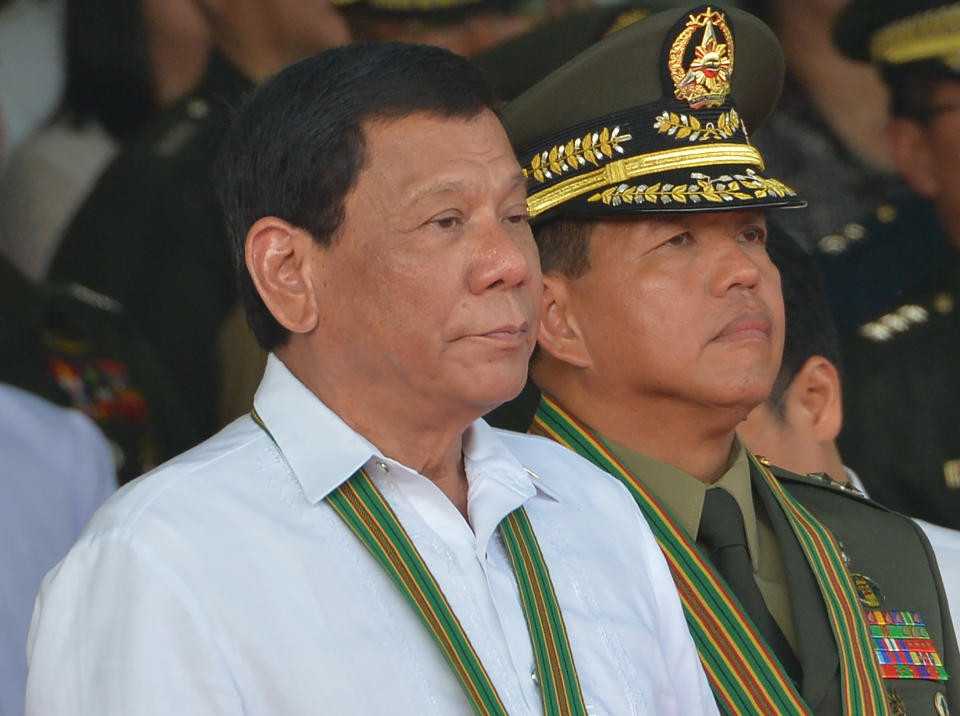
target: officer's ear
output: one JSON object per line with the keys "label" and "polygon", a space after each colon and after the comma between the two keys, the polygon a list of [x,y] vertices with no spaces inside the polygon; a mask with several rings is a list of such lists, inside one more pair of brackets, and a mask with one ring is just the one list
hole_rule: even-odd
{"label": "officer's ear", "polygon": [[538,341],[541,350],[549,354],[555,359],[579,368],[589,367],[592,362],[579,325],[569,288],[569,279],[555,272],[551,272],[543,277],[544,286],[540,327]]}
{"label": "officer's ear", "polygon": [[248,232],[245,245],[245,262],[254,284],[269,311],[282,326],[294,333],[307,333],[317,325],[319,315],[315,294],[312,288],[315,278],[312,273],[316,268],[310,258],[318,246],[309,233],[277,217],[265,217],[258,220]]}
{"label": "officer's ear", "polygon": [[790,422],[802,421],[805,430],[821,443],[831,442],[835,440],[842,426],[842,399],[839,373],[833,363],[823,356],[813,355],[807,359],[795,376],[788,389],[788,418]]}
{"label": "officer's ear", "polygon": [[936,147],[933,146],[922,125],[913,119],[895,118],[888,123],[887,135],[898,170],[910,186],[919,194],[926,197],[934,197],[940,191],[934,170],[934,162]]}

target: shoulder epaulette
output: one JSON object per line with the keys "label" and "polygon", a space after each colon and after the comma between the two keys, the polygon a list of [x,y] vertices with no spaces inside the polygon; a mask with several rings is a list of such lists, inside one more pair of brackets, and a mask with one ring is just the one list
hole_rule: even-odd
{"label": "shoulder epaulette", "polygon": [[823,488],[842,495],[878,506],[881,506],[876,503],[851,483],[838,481],[824,472],[810,473],[804,475],[791,472],[775,465],[767,457],[757,455],[757,460],[770,469],[771,473],[781,482],[791,482]]}

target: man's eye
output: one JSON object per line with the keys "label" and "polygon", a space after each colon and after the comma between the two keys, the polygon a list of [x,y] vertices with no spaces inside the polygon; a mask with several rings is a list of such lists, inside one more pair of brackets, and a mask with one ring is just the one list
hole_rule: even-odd
{"label": "man's eye", "polygon": [[521,224],[529,222],[529,215],[526,213],[519,213],[517,214],[509,215],[506,219],[507,222],[511,224]]}
{"label": "man's eye", "polygon": [[750,228],[742,231],[742,236],[746,242],[754,242],[765,243],[766,239],[766,233],[763,229],[757,228]]}
{"label": "man's eye", "polygon": [[690,234],[687,232],[683,232],[672,237],[668,239],[664,244],[667,245],[677,247],[683,246],[689,242],[691,238]]}
{"label": "man's eye", "polygon": [[453,228],[459,224],[459,218],[454,216],[448,216],[442,217],[433,220],[433,223],[442,229],[449,229]]}

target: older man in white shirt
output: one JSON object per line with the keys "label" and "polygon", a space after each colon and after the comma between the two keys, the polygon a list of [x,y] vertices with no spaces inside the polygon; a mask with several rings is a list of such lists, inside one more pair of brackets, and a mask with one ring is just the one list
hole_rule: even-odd
{"label": "older man in white shirt", "polygon": [[120,492],[96,517],[77,545],[45,582],[32,625],[27,713],[155,714],[462,713],[716,714],[665,560],[626,491],[600,471],[545,440],[491,430],[478,416],[520,391],[534,342],[542,287],[536,252],[526,220],[525,184],[485,82],[465,60],[435,48],[388,44],[341,48],[288,68],[261,87],[233,126],[220,170],[223,200],[241,271],[241,289],[253,333],[272,354],[251,415]]}

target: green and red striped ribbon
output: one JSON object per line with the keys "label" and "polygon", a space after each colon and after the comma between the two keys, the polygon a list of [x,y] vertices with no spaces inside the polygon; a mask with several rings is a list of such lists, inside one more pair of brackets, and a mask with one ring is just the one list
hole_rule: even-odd
{"label": "green and red striped ribbon", "polygon": [[516,575],[536,659],[541,693],[545,716],[559,716],[563,714],[586,714],[578,677],[570,650],[565,627],[547,568],[528,517],[523,509],[519,508],[509,515],[498,527]]}
{"label": "green and red striped ribbon", "polygon": [[[687,621],[718,704],[727,714],[810,714],[811,711],[732,593],[691,539],[641,483],[625,467],[590,429],[576,420],[554,400],[544,394],[531,430],[568,447],[620,480],[635,498],[663,551],[679,592]],[[845,715],[867,714],[888,715],[882,681],[876,664],[872,659],[866,626],[834,539],[810,514],[785,491],[766,469],[760,471],[786,513],[821,589],[837,642],[840,659]]]}
{"label": "green and red striped ribbon", "polygon": [[[470,641],[432,574],[388,503],[364,471],[359,470],[325,499],[380,564],[428,629],[458,679],[476,714],[483,716],[507,716],[507,711]],[[537,665],[538,678],[546,716],[587,716],[565,627],[546,564],[527,516],[522,506],[506,517],[498,527],[515,573]],[[250,416],[269,434],[267,427],[255,411]]]}

